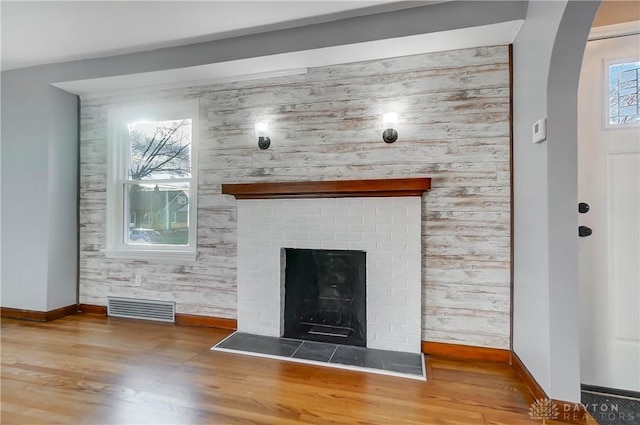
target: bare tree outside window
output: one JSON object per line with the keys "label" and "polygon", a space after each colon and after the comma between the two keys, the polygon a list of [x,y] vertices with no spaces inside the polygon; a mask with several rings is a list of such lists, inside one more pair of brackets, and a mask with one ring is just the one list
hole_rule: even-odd
{"label": "bare tree outside window", "polygon": [[190,177],[191,169],[191,119],[157,122],[144,122],[129,124],[130,160],[129,177],[133,180],[156,179],[183,177]]}

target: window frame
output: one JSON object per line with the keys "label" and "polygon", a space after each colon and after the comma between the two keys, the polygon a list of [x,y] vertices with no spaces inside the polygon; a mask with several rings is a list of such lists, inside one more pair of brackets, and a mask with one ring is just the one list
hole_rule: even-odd
{"label": "window frame", "polygon": [[[107,211],[106,236],[106,247],[103,251],[107,258],[140,259],[184,262],[195,262],[197,257],[197,213],[199,117],[199,101],[195,99],[180,101],[172,101],[148,103],[108,110],[107,191],[106,207]],[[128,178],[130,161],[128,124],[138,121],[165,121],[191,118],[192,131],[191,138],[191,177],[175,179],[179,182],[189,182],[189,216],[188,245],[135,244],[126,242],[126,235],[129,230],[129,216],[126,185],[136,181]],[[171,181],[167,179],[148,179],[149,184]]]}

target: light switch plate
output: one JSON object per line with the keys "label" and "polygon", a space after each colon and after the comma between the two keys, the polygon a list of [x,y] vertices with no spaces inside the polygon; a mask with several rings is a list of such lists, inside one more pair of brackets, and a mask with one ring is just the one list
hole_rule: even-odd
{"label": "light switch plate", "polygon": [[541,118],[533,124],[532,131],[532,143],[536,144],[546,140],[546,118]]}

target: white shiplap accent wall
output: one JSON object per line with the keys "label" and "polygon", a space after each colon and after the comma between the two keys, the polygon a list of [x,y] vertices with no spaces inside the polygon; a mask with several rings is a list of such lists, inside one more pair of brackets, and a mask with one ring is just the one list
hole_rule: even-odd
{"label": "white shiplap accent wall", "polygon": [[[424,340],[503,348],[509,348],[510,248],[509,62],[507,45],[445,52],[309,69],[309,74],[119,96],[85,99],[81,101],[81,191],[80,208],[81,238],[80,303],[106,305],[106,296],[134,297],[176,301],[176,312],[236,318],[237,203],[233,197],[220,194],[222,183],[423,177],[432,177],[432,190],[423,198],[422,229],[422,336]],[[149,261],[119,261],[107,259],[100,250],[105,247],[107,110],[125,105],[187,98],[199,98],[201,116],[198,203],[198,262],[194,265],[165,264]],[[382,113],[393,110],[400,114],[399,140],[390,146],[382,142]],[[260,152],[253,130],[254,121],[270,120],[272,147]],[[134,286],[134,273],[142,273],[142,285]]]}

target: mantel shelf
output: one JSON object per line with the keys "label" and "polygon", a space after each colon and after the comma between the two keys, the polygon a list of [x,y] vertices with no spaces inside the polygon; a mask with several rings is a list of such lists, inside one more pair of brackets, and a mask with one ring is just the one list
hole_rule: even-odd
{"label": "mantel shelf", "polygon": [[300,198],[332,198],[355,197],[385,197],[420,196],[431,188],[431,178],[404,178],[402,179],[358,180],[294,182],[255,183],[233,184],[222,184],[222,194],[234,195],[236,199],[267,199]]}

